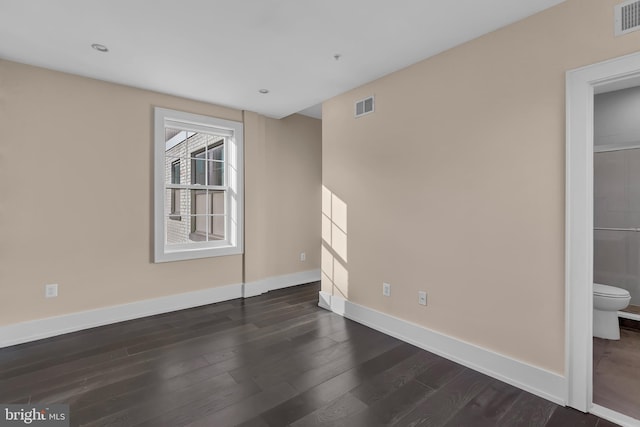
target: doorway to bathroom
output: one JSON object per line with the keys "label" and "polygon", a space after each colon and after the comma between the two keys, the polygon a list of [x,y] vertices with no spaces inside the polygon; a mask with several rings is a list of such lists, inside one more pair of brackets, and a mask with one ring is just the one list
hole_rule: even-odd
{"label": "doorway to bathroom", "polygon": [[[600,305],[611,306],[611,318],[607,319],[594,318],[593,358],[593,403],[640,420],[640,299],[640,85],[606,92],[596,93],[594,97],[594,161],[593,173],[594,199],[594,245],[593,249],[594,313],[604,313],[598,310]],[[602,295],[598,293],[598,289],[606,291]]]}
{"label": "doorway to bathroom", "polygon": [[[568,395],[567,402],[572,407],[593,413],[625,426],[640,426],[640,364],[634,366],[640,359],[640,339],[637,346],[625,336],[636,333],[623,328],[621,341],[593,339],[594,280],[613,285],[627,285],[633,282],[629,272],[634,270],[639,277],[639,253],[633,245],[636,239],[640,241],[640,215],[637,219],[638,225],[629,226],[627,222],[633,220],[629,200],[623,203],[621,193],[635,192],[630,186],[638,187],[637,197],[633,198],[640,214],[640,186],[640,170],[630,171],[632,150],[636,150],[640,158],[640,141],[620,143],[604,128],[594,130],[596,97],[600,100],[613,97],[608,94],[640,86],[640,53],[573,70],[567,73],[566,230],[566,333]],[[606,252],[612,247],[619,251],[625,249],[625,262],[615,258],[616,254]],[[615,175],[624,185],[615,187],[612,183]],[[635,313],[625,313],[623,317],[634,319]],[[622,162],[613,168],[606,168],[617,161]],[[600,137],[608,133],[609,140]],[[627,208],[616,209],[625,203]],[[611,147],[616,144],[625,146]],[[635,268],[632,260],[635,256]]]}

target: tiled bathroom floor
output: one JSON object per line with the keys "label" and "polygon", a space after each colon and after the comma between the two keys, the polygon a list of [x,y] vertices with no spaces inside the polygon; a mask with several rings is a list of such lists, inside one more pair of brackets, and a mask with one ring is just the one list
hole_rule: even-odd
{"label": "tiled bathroom floor", "polygon": [[640,331],[621,328],[621,339],[617,341],[593,338],[593,401],[597,404],[640,420]]}

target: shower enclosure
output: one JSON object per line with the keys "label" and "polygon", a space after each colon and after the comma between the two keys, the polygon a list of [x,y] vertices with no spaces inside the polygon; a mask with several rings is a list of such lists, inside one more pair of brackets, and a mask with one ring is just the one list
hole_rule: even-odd
{"label": "shower enclosure", "polygon": [[640,148],[600,152],[594,154],[594,282],[618,287],[628,290],[631,295],[631,304],[640,307]]}

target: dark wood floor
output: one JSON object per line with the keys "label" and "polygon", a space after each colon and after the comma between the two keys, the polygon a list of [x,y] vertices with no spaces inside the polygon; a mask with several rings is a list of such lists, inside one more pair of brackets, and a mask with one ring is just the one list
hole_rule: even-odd
{"label": "dark wood floor", "polygon": [[237,300],[106,326],[0,350],[0,403],[70,403],[72,425],[111,426],[286,426],[370,426],[383,425],[406,426],[611,426],[615,424],[552,403],[341,317],[317,307],[318,283],[273,292],[245,300]]}
{"label": "dark wood floor", "polygon": [[640,420],[640,330],[634,329],[621,328],[621,340],[608,340],[597,338],[593,338],[593,402],[602,406]]}

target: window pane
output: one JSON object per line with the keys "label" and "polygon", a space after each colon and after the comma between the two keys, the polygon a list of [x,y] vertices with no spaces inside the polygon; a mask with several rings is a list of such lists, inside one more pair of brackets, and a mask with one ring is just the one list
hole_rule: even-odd
{"label": "window pane", "polygon": [[204,158],[223,160],[222,156],[223,154],[218,152],[214,148],[223,146],[224,137],[222,137],[209,134],[199,133],[192,133],[188,140],[188,157],[195,157],[199,154],[203,153]]}
{"label": "window pane", "polygon": [[209,240],[225,240],[225,216],[212,216],[210,219],[210,229]]}
{"label": "window pane", "polygon": [[196,153],[202,152],[206,148],[208,141],[208,134],[196,133],[192,132],[189,136],[186,147],[187,153],[187,157],[192,157]]}
{"label": "window pane", "polygon": [[224,185],[224,163],[216,161],[206,161],[207,173],[207,185],[220,185],[220,186]]}
{"label": "window pane", "polygon": [[188,227],[188,221],[185,221],[185,217],[183,216],[181,221],[172,220],[171,218],[167,217],[165,222],[166,224],[166,242],[168,245],[175,244],[184,244],[190,242],[189,238]]}
{"label": "window pane", "polygon": [[225,215],[225,191],[221,190],[190,190],[189,194],[191,210],[191,215]]}
{"label": "window pane", "polygon": [[165,157],[164,167],[165,173],[165,185],[171,184],[177,170],[173,170],[175,169],[174,163],[180,163],[180,159],[174,157],[170,157],[169,156]]}
{"label": "window pane", "polygon": [[191,170],[191,179],[190,184],[206,185],[206,171],[207,163],[204,159],[204,153],[199,153],[196,158],[192,158],[190,162]]}
{"label": "window pane", "polygon": [[185,208],[189,205],[186,204],[187,191],[183,190],[175,189],[165,189],[164,212],[165,216],[169,217],[173,220],[180,220],[179,216],[182,215],[189,214],[189,210]]}
{"label": "window pane", "polygon": [[224,185],[224,150],[223,139],[212,135],[200,134],[196,134],[190,139],[189,148],[189,155],[191,159],[189,163],[190,172],[186,175],[190,177],[190,184],[205,185]]}
{"label": "window pane", "polygon": [[221,143],[217,142],[214,146],[210,146],[207,155],[208,153],[207,158],[211,160],[215,160],[222,161],[224,160],[224,147],[223,143]]}
{"label": "window pane", "polygon": [[226,218],[225,216],[209,215],[200,215],[196,216],[188,216],[186,221],[190,224],[193,231],[188,234],[188,242],[201,242],[210,241],[225,240],[226,236],[225,224]]}
{"label": "window pane", "polygon": [[184,211],[184,201],[185,191],[173,189],[165,189],[165,232],[166,244],[179,244],[188,243],[189,228],[189,224],[184,214],[189,213]]}
{"label": "window pane", "polygon": [[179,159],[178,160],[174,160],[171,164],[171,183],[174,184],[180,184],[181,181],[180,176],[181,163]]}
{"label": "window pane", "polygon": [[190,239],[194,241],[221,240],[225,238],[225,222],[224,218],[225,210],[225,191],[190,190],[191,207],[190,228]]}
{"label": "window pane", "polygon": [[173,244],[208,241],[225,239],[225,191],[196,190],[165,189],[166,244]]}
{"label": "window pane", "polygon": [[225,191],[209,191],[210,212],[214,215],[210,218],[209,227],[209,240],[218,240],[225,239]]}
{"label": "window pane", "polygon": [[211,204],[210,209],[210,213],[216,215],[224,215],[225,211],[225,191],[209,191],[210,202]]}
{"label": "window pane", "polygon": [[165,158],[165,185],[168,187],[174,184],[182,184],[182,179],[181,172],[182,168],[181,166],[183,162],[181,159],[177,159],[169,157]]}
{"label": "window pane", "polygon": [[165,153],[167,157],[184,158],[188,156],[188,142],[195,132],[190,132],[169,128],[165,128]]}
{"label": "window pane", "polygon": [[[175,215],[180,215],[182,210],[181,208],[182,204],[181,199],[181,190],[179,189],[171,189],[171,209],[170,214]],[[171,218],[174,219],[180,219],[178,218]]]}
{"label": "window pane", "polygon": [[166,244],[170,245],[173,244],[184,244],[190,242],[189,238],[188,227],[188,221],[184,221],[185,217],[183,217],[183,221],[177,221],[170,219],[168,216],[165,221],[166,225]]}

